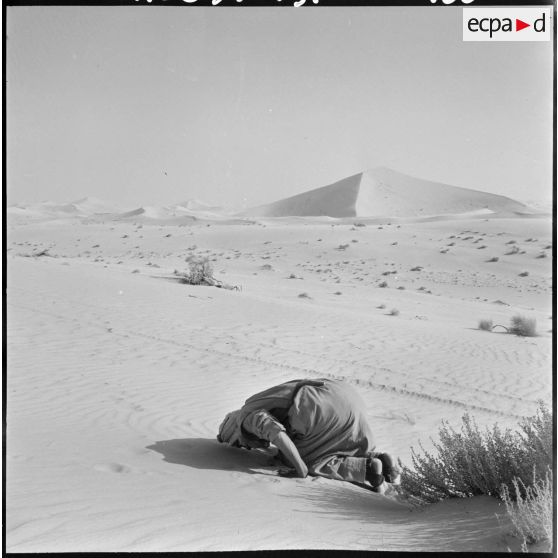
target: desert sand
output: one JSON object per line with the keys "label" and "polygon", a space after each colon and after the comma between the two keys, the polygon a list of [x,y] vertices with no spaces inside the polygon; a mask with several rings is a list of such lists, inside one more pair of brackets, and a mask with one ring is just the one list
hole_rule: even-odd
{"label": "desert sand", "polygon": [[[232,215],[193,201],[166,207],[114,207],[90,198],[67,204],[44,203],[7,209],[7,349],[6,550],[11,552],[94,551],[189,551],[281,549],[336,549],[410,551],[503,551],[519,549],[502,505],[490,496],[446,501],[419,509],[347,483],[318,478],[295,479],[279,477],[266,451],[246,451],[220,446],[215,437],[221,418],[257,391],[294,378],[338,377],[353,384],[365,400],[379,447],[394,453],[410,466],[411,448],[431,450],[443,419],[458,428],[465,412],[483,426],[515,427],[522,417],[535,414],[540,399],[550,404],[552,395],[552,225],[550,217],[486,195],[475,207],[464,207],[461,197],[442,207],[438,192],[407,197],[405,213],[367,216],[356,210],[366,205],[350,183],[350,199],[340,199],[349,212],[347,217]],[[180,284],[173,272],[187,269],[186,258],[193,254],[211,259],[215,277],[238,290]],[[477,329],[482,318],[507,326],[516,313],[537,320],[538,337],[528,338]],[[383,195],[386,208],[399,206],[395,187]]]}

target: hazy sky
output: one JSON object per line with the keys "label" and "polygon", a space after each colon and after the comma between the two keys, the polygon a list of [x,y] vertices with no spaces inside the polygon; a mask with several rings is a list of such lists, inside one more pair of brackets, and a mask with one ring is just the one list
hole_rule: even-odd
{"label": "hazy sky", "polygon": [[129,206],[176,203],[193,197],[217,205],[257,205],[313,189],[374,166],[385,166],[422,178],[506,195],[523,200],[551,198],[552,132],[552,42],[462,43],[462,8],[438,6],[414,7],[220,7],[138,5],[125,7],[7,7],[7,204],[52,200],[66,202],[90,195]]}

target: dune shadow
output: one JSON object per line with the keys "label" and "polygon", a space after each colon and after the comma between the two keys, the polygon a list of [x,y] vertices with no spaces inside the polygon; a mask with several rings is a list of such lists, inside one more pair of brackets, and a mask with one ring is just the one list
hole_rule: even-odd
{"label": "dune shadow", "polygon": [[159,453],[163,456],[163,460],[169,463],[182,465],[199,469],[245,472],[251,474],[262,474],[261,467],[273,467],[273,453],[263,450],[249,450],[234,448],[219,443],[216,439],[198,438],[177,439],[158,441],[145,448]]}

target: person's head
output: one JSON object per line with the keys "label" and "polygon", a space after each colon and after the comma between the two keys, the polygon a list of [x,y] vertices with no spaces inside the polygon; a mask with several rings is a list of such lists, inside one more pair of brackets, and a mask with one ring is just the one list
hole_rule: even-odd
{"label": "person's head", "polygon": [[240,410],[236,410],[227,414],[219,427],[219,432],[216,439],[221,443],[225,443],[235,447],[241,447],[241,433],[238,421]]}

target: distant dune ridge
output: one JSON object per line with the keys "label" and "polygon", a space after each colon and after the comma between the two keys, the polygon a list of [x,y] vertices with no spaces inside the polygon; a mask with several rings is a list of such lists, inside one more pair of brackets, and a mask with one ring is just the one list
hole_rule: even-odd
{"label": "distant dune ridge", "polygon": [[137,207],[127,211],[122,208],[91,197],[85,198],[69,203],[44,202],[30,205],[19,205],[8,207],[8,213],[12,219],[27,221],[69,219],[85,219],[89,221],[143,221],[155,224],[186,224],[198,221],[236,222],[257,217],[275,218],[290,217],[312,217],[351,218],[356,217],[418,219],[441,217],[497,215],[502,216],[535,215],[543,212],[506,197],[479,191],[415,178],[384,167],[380,167],[350,176],[328,185],[271,203],[247,209],[239,213],[223,207],[209,205],[193,198],[173,205]]}
{"label": "distant dune ridge", "polygon": [[341,218],[348,217],[423,217],[435,215],[474,213],[519,213],[532,212],[526,205],[506,197],[470,189],[419,179],[382,167],[359,173],[326,186],[268,204],[249,209],[243,213],[248,216],[282,217],[291,216],[325,216]]}

